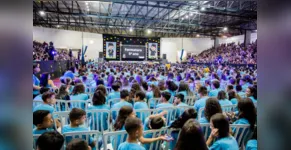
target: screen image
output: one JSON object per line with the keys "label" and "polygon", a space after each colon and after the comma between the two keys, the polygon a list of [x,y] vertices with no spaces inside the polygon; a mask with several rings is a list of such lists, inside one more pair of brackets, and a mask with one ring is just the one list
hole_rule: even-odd
{"label": "screen image", "polygon": [[145,46],[141,45],[123,45],[122,48],[121,59],[124,60],[144,60],[145,58]]}
{"label": "screen image", "polygon": [[116,59],[116,42],[106,42],[106,58],[109,59]]}
{"label": "screen image", "polygon": [[156,43],[148,43],[148,58],[151,59],[156,59],[157,57],[157,52],[158,44]]}

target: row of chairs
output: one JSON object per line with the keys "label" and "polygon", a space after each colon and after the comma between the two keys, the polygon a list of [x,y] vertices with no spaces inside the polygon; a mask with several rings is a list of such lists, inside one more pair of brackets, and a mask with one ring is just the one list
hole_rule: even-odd
{"label": "row of chairs", "polygon": [[[94,141],[96,144],[96,149],[105,150],[117,150],[117,143],[120,143],[125,142],[126,138],[126,131],[102,132],[94,130],[90,130],[92,131],[72,132],[64,133],[63,135],[65,139],[63,149],[65,149],[66,145],[73,139],[77,138],[81,138],[89,142],[90,137],[93,137]],[[241,148],[243,148],[248,139],[252,133],[251,133],[249,125],[235,124],[233,124],[229,126],[236,131],[233,134],[234,138],[237,140],[238,144]],[[147,135],[151,135],[152,138],[162,135],[166,134],[171,135],[172,132],[179,132],[178,135],[179,137],[180,131],[179,129],[170,129],[166,127],[160,129],[156,130],[151,130],[145,131],[143,132],[144,136]],[[159,141],[157,142],[151,143],[149,146],[149,150],[169,150],[169,143],[167,142]],[[210,130],[210,124],[200,124],[204,134],[205,139],[206,141],[209,136]],[[34,141],[33,146],[35,150],[36,148],[35,142],[40,135],[35,135],[34,133],[33,137]]]}
{"label": "row of chairs", "polygon": [[[87,109],[89,105],[90,107],[92,104],[92,100],[90,99],[88,100],[56,100],[56,105],[54,106],[56,111],[69,111],[73,108],[80,108]],[[187,96],[185,99],[185,103],[190,106],[193,106],[195,102],[195,96]],[[160,103],[160,98],[153,98],[147,101],[147,102],[149,109],[151,104],[154,106],[155,106]],[[115,99],[111,99],[106,102],[107,105],[111,106],[116,103],[120,101],[120,98],[113,98]],[[40,104],[44,103],[43,102],[42,100],[33,100],[33,108]]]}

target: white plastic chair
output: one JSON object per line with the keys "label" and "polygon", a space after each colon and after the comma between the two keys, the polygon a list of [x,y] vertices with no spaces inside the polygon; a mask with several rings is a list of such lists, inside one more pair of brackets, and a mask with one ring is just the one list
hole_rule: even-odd
{"label": "white plastic chair", "polygon": [[[104,132],[103,137],[103,150],[109,150],[107,149],[117,150],[118,148],[118,144],[120,144],[126,141],[127,133],[126,131],[115,131],[113,132]],[[107,142],[110,141],[109,143]]]}
{"label": "white plastic chair", "polygon": [[[246,141],[248,136],[249,136],[250,132],[250,125],[248,124],[230,124],[230,126],[232,129],[233,133],[233,137],[237,140],[238,144],[240,147],[244,144],[245,144]],[[236,131],[233,131],[234,130]]]}
{"label": "white plastic chair", "polygon": [[200,126],[203,132],[205,140],[207,140],[211,133],[210,124],[211,123],[200,123]]}
{"label": "white plastic chair", "polygon": [[198,114],[198,120],[197,118],[198,122],[202,117],[202,112],[204,115],[204,107],[203,107],[199,109]]}
{"label": "white plastic chair", "polygon": [[36,150],[37,150],[36,142],[37,140],[41,135],[42,134],[33,134],[33,149]]}
{"label": "white plastic chair", "polygon": [[72,139],[76,139],[77,138],[85,140],[88,144],[92,144],[89,142],[94,142],[95,144],[96,149],[99,149],[101,146],[101,142],[98,141],[101,140],[102,140],[102,134],[98,131],[76,131],[74,132],[68,132],[63,134],[65,140],[64,145],[65,143],[65,146],[69,144],[69,143]]}
{"label": "white plastic chair", "polygon": [[[86,110],[88,118],[87,119],[90,130],[97,130],[102,132],[103,133],[105,131],[109,131],[110,127],[110,110],[102,109],[98,110]],[[106,127],[107,124],[107,129]]]}
{"label": "white plastic chair", "polygon": [[149,99],[147,103],[149,108],[151,108],[150,105],[152,101],[154,105],[153,104],[154,107],[152,108],[155,108],[157,104],[161,103],[159,102],[160,100],[160,98],[152,98],[150,99]]}
{"label": "white plastic chair", "polygon": [[88,105],[88,101],[82,100],[57,100],[56,103],[56,111],[70,111],[74,108],[79,108],[85,110],[87,110]]}
{"label": "white plastic chair", "polygon": [[[154,138],[158,137],[162,135],[169,134],[169,131],[167,127],[162,128],[157,130],[148,130],[143,132],[144,137],[149,138]],[[157,150],[162,149],[162,145],[163,141],[162,140],[158,140],[160,141],[153,142],[146,145],[149,149],[150,150]],[[169,144],[165,144],[167,145]],[[165,146],[167,147],[169,146]]]}
{"label": "white plastic chair", "polygon": [[110,99],[107,101],[107,105],[111,106],[110,107],[114,105],[114,104],[119,102],[120,100],[120,98],[112,98],[114,99]]}
{"label": "white plastic chair", "polygon": [[137,116],[142,122],[143,123],[144,123],[146,118],[151,115],[151,113],[154,111],[151,109],[136,109],[134,110],[136,114],[136,118]]}
{"label": "white plastic chair", "polygon": [[65,125],[69,125],[70,124],[69,115],[70,111],[62,111],[60,112],[54,112],[53,115],[54,119],[54,123],[55,129],[57,129],[57,125],[55,119],[58,119],[60,121],[61,125],[61,131]]}
{"label": "white plastic chair", "polygon": [[225,106],[221,106],[223,112],[229,112],[227,113],[231,112],[234,112],[236,107],[238,106],[236,105],[223,105]]}
{"label": "white plastic chair", "polygon": [[175,118],[176,112],[176,108],[174,107],[165,107],[161,108],[157,108],[153,110],[153,114],[157,114],[163,111],[167,111],[168,113],[164,116],[166,120],[166,126],[168,126],[172,120],[173,121]]}
{"label": "white plastic chair", "polygon": [[194,106],[195,100],[195,96],[186,96],[184,99],[185,103],[190,106]]}

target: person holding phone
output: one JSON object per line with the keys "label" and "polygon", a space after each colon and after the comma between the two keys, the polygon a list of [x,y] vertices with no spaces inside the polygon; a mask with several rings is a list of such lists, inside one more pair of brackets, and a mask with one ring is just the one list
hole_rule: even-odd
{"label": "person holding phone", "polygon": [[[219,149],[228,150],[239,150],[239,148],[238,144],[236,140],[230,133],[229,122],[226,116],[221,113],[217,113],[211,117],[210,123],[211,133],[206,143],[209,148],[209,150],[215,150]],[[213,142],[214,141],[216,142]]]}

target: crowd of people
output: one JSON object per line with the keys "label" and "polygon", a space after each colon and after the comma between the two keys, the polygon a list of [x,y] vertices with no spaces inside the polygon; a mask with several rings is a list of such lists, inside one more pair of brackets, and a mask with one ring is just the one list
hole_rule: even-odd
{"label": "crowd of people", "polygon": [[[63,145],[65,138],[67,143],[66,146],[67,150],[80,149],[88,150],[92,148],[100,148],[99,143],[90,138],[90,141],[68,139],[61,135],[70,132],[83,131],[83,132],[92,130],[94,123],[85,124],[87,118],[92,118],[92,114],[87,114],[92,110],[106,110],[119,109],[118,113],[112,113],[109,125],[106,121],[108,116],[97,115],[94,121],[104,119],[103,124],[96,130],[102,132],[103,130],[116,131],[126,131],[127,135],[125,139],[121,139],[121,135],[111,141],[101,141],[106,144],[113,143],[117,140],[115,149],[122,150],[147,150],[151,148],[149,144],[154,143],[154,149],[161,149],[161,143],[169,142],[169,149],[174,150],[182,150],[205,149],[215,150],[219,149],[232,150],[238,150],[241,146],[233,134],[237,130],[229,126],[232,125],[249,125],[250,134],[245,140],[243,144],[247,150],[257,148],[256,131],[257,125],[256,121],[257,115],[256,109],[257,101],[257,68],[241,66],[219,65],[171,64],[170,65],[137,63],[115,63],[109,62],[101,63],[91,62],[81,66],[77,71],[74,67],[63,74],[60,79],[61,83],[60,87],[56,87],[50,79],[49,74],[45,73],[39,77],[35,75],[40,71],[38,63],[33,66],[33,93],[34,101],[43,101],[43,103],[33,107],[33,123],[34,125],[33,134],[41,134],[36,143],[38,150],[55,149],[60,149]],[[59,120],[54,116],[54,112],[63,111],[64,107],[56,109],[56,99],[67,100],[73,102],[73,100],[83,100],[90,103],[88,108],[84,106],[70,109],[69,118],[70,124],[65,126],[61,125]],[[155,137],[150,134],[143,134],[144,131],[164,128],[175,129],[170,135],[162,135]],[[164,109],[156,113],[147,115],[135,112],[141,109]],[[211,130],[205,141],[203,124],[208,124]],[[223,108],[229,105],[235,105],[235,109],[230,112],[225,112]],[[186,102],[186,97],[193,97],[195,101],[191,104]],[[169,118],[168,114],[174,114],[171,108],[177,108],[174,116]],[[248,56],[253,50],[253,45],[246,52]],[[189,106],[189,109],[180,109],[179,106]],[[235,47],[235,45],[229,45],[226,49]],[[119,99],[115,102],[112,102],[113,99]],[[210,57],[204,52],[205,57]],[[238,53],[243,52],[238,49]],[[212,57],[217,54],[211,54]],[[203,110],[202,114],[198,113]],[[197,117],[201,114],[201,118]],[[241,130],[239,133],[243,134]]]}
{"label": "crowd of people", "polygon": [[[45,42],[42,43],[37,41],[33,41],[33,61],[45,61],[52,60],[50,54],[49,46],[49,44]],[[52,56],[53,54],[53,60],[59,61],[66,60],[75,60],[76,58],[74,56],[70,57],[69,52],[69,51],[64,49],[62,50],[57,50],[53,51],[56,53],[51,54]],[[51,41],[50,43],[52,43]]]}
{"label": "crowd of people", "polygon": [[237,64],[256,64],[257,62],[257,41],[245,46],[244,48],[244,44],[237,44],[233,43],[223,44],[219,45],[219,47],[215,48],[214,47],[204,51],[197,55],[193,55],[188,57],[189,62],[204,63],[218,63]]}

